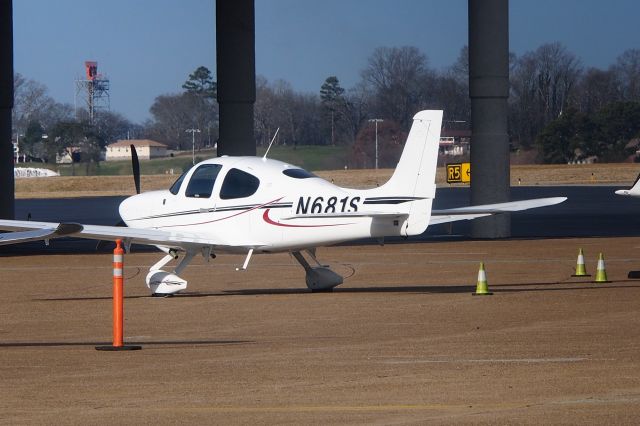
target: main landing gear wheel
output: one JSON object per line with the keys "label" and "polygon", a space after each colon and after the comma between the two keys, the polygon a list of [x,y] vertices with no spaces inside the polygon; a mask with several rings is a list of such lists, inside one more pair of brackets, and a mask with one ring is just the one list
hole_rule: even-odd
{"label": "main landing gear wheel", "polygon": [[307,287],[313,292],[332,292],[334,287],[343,283],[343,277],[332,270],[328,266],[322,265],[318,262],[313,253],[306,249],[307,253],[318,266],[311,266],[300,251],[292,252],[295,259],[304,267],[306,275],[305,279]]}

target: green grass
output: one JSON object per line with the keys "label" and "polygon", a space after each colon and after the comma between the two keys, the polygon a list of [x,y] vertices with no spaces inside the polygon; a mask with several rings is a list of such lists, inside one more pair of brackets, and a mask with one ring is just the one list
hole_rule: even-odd
{"label": "green grass", "polygon": [[[316,146],[306,145],[295,148],[288,146],[275,146],[271,148],[268,157],[296,165],[311,171],[344,169],[349,152],[349,148],[345,146]],[[258,147],[258,156],[264,155],[265,148]]]}
{"label": "green grass", "polygon": [[[296,165],[311,171],[344,169],[349,152],[349,148],[344,146],[273,146],[270,151],[268,157]],[[15,167],[26,167],[47,168],[55,171],[64,176],[104,175],[132,175],[130,160],[120,161],[102,162],[98,165],[90,164],[88,172],[86,164],[77,163],[73,165],[67,164],[29,163],[20,163]],[[172,157],[140,161],[141,175],[164,174],[173,169],[173,174],[180,174],[192,165],[192,157],[190,152],[184,152]],[[215,157],[215,150],[204,150],[196,153],[196,162]],[[257,152],[258,157],[264,155],[266,148],[258,147]]]}

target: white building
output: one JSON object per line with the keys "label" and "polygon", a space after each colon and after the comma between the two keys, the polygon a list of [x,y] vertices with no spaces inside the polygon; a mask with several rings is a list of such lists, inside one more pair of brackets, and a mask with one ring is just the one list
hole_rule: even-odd
{"label": "white building", "polygon": [[167,146],[161,143],[151,140],[146,139],[142,140],[120,140],[115,143],[111,144],[106,147],[106,161],[113,161],[126,160],[131,158],[131,154],[130,145],[134,145],[139,158],[140,159],[148,159],[168,156],[167,155]]}

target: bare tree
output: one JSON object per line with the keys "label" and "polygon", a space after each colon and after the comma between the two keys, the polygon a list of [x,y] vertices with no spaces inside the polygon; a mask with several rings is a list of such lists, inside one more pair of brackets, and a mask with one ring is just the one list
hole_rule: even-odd
{"label": "bare tree", "polygon": [[[185,133],[185,129],[194,128],[200,129],[202,133],[196,134],[196,148],[203,146],[209,137],[208,131],[217,121],[217,111],[206,98],[187,92],[188,93],[160,95],[156,98],[150,109],[153,119],[153,123],[148,131],[148,135],[176,149],[183,149],[192,143],[191,137]],[[215,135],[217,127],[213,130]]]}
{"label": "bare tree", "polygon": [[556,42],[540,46],[535,52],[528,52],[516,61],[511,74],[511,129],[512,133],[524,147],[529,147],[542,128],[551,121],[559,116],[566,107],[575,101],[572,97],[582,72],[582,68],[578,59],[564,48],[561,44]]}
{"label": "bare tree", "polygon": [[321,114],[321,106],[319,97],[315,94],[295,92],[289,83],[282,80],[278,80],[271,84],[263,77],[257,77],[256,102],[254,109],[255,134],[259,144],[266,145],[274,134],[275,130],[279,127],[278,143],[297,146],[299,144],[312,145],[323,144],[327,142],[323,136]]}
{"label": "bare tree", "polygon": [[612,72],[615,74],[621,95],[623,100],[634,101],[640,101],[640,49],[629,49],[622,54],[616,59],[616,63],[612,67]]}
{"label": "bare tree", "polygon": [[597,112],[610,103],[621,100],[621,95],[615,73],[611,69],[607,70],[602,70],[595,68],[590,68],[584,74],[577,86],[577,96],[579,111],[589,114]]}
{"label": "bare tree", "polygon": [[119,113],[108,111],[102,111],[96,115],[94,123],[96,131],[100,138],[107,144],[113,143],[120,139],[127,139],[131,136],[129,131],[132,127],[132,123]]}
{"label": "bare tree", "polygon": [[351,144],[355,143],[359,130],[369,117],[371,113],[372,94],[365,84],[361,82],[347,92],[343,106],[344,110],[342,114],[344,118],[345,128]]}
{"label": "bare tree", "polygon": [[48,94],[48,89],[42,84],[33,80],[27,79],[17,72],[14,76],[14,107],[12,111],[12,120],[13,124],[15,131],[24,131],[31,121],[43,122],[43,116],[48,111],[52,109],[56,103]]}
{"label": "bare tree", "polygon": [[268,144],[278,126],[274,117],[276,112],[274,111],[275,103],[275,95],[266,78],[262,76],[256,76],[256,101],[254,105],[254,133],[257,143],[262,146]]}
{"label": "bare tree", "polygon": [[372,88],[375,93],[375,109],[377,114],[400,123],[403,129],[407,129],[415,112],[426,106],[429,99],[429,90],[432,85],[434,74],[427,66],[427,57],[415,47],[409,46],[391,48],[383,47],[377,48],[369,58],[367,67],[361,74],[363,81]]}
{"label": "bare tree", "polygon": [[535,53],[537,64],[537,74],[538,84],[537,88],[539,100],[543,109],[544,117],[547,121],[556,118],[568,104],[571,93],[582,71],[580,62],[573,54],[568,52],[560,43],[556,42],[540,46]]}

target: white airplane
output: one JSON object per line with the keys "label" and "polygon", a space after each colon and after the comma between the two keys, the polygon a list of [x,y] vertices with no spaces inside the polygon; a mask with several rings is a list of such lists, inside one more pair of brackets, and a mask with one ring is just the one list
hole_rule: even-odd
{"label": "white airplane", "polygon": [[[172,294],[187,288],[187,282],[178,276],[195,256],[200,254],[208,260],[223,252],[247,254],[240,271],[246,269],[253,253],[290,252],[306,271],[306,285],[313,291],[328,291],[343,282],[343,277],[317,261],[314,248],[356,239],[419,235],[423,233],[429,224],[437,224],[557,204],[564,201],[565,197],[546,198],[432,211],[432,205],[436,192],[435,179],[442,111],[421,111],[414,116],[412,127],[397,167],[388,182],[374,189],[351,189],[339,187],[296,166],[264,157],[220,157],[201,162],[180,176],[170,189],[143,193],[126,198],[119,207],[119,213],[127,227],[88,225],[7,220],[0,220],[0,229],[15,232],[0,234],[0,245],[68,236],[100,240],[123,240],[127,252],[132,243],[156,246],[167,254],[151,268],[145,280],[154,295]],[[168,263],[182,258],[170,273],[161,269]]]}
{"label": "white airplane", "polygon": [[623,189],[617,190],[616,189],[615,194],[619,195],[635,197],[640,197],[640,174],[639,174],[634,183],[630,189]]}

